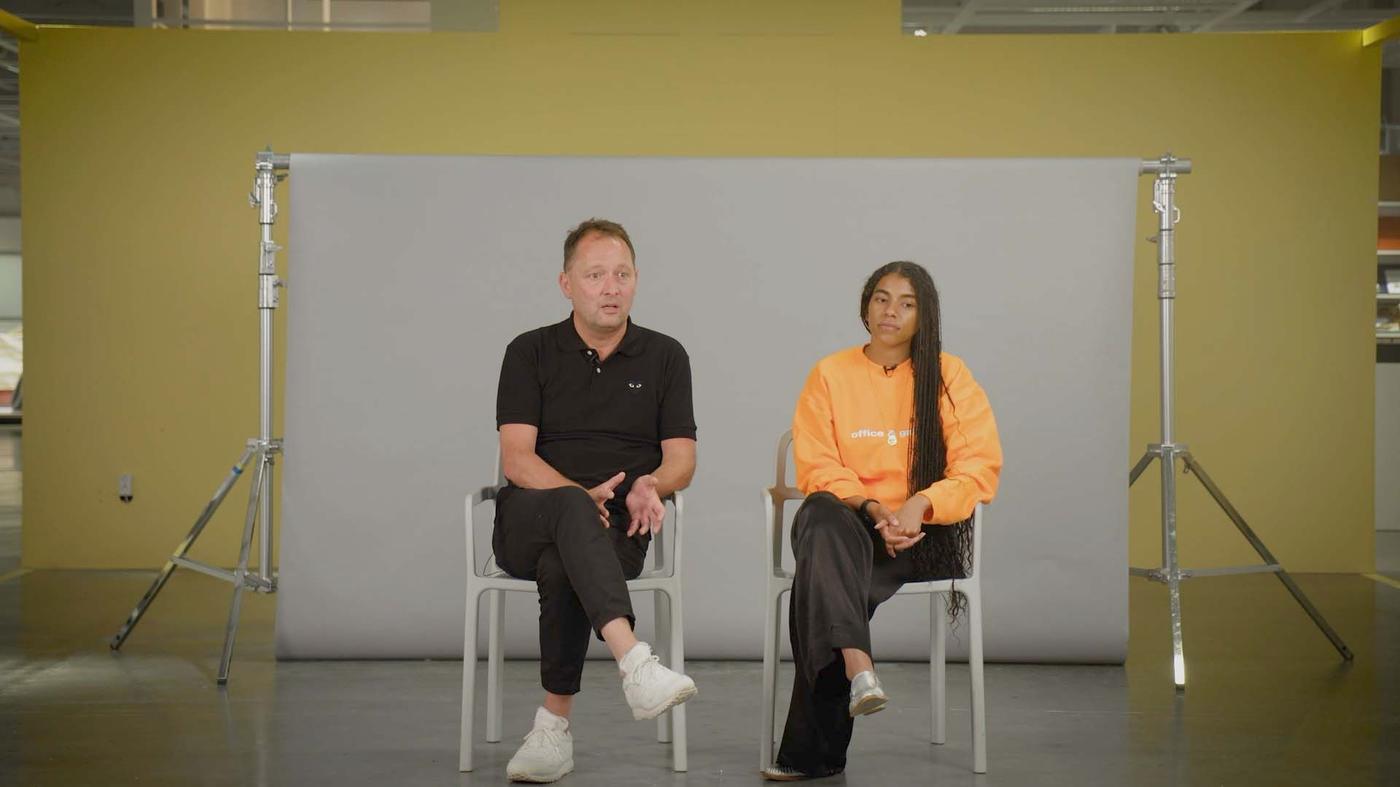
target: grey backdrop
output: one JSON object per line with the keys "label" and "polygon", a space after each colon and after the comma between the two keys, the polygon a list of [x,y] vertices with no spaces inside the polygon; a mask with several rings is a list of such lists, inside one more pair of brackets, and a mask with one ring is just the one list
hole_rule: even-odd
{"label": "grey backdrop", "polygon": [[[502,349],[518,333],[563,318],[570,308],[556,287],[563,236],[589,215],[613,218],[629,228],[638,252],[639,286],[632,318],[683,341],[692,359],[699,438],[699,468],[686,498],[686,647],[690,658],[757,658],[762,628],[763,525],[758,491],[770,479],[776,438],[790,423],[794,398],[812,364],[824,354],[864,341],[857,298],[865,275],[885,261],[910,258],[929,266],[942,293],[945,349],[964,358],[989,395],[1000,427],[1007,465],[985,529],[985,653],[995,660],[1121,662],[1127,639],[1127,494],[1131,285],[1137,170],[1136,160],[652,159],[293,155],[291,170],[285,464],[276,651],[281,658],[448,657],[461,654],[463,607],[463,494],[490,480],[495,452],[494,401]],[[927,606],[923,600],[894,599],[875,617],[876,658],[927,658]],[[535,654],[537,600],[512,593],[507,604],[508,654]],[[650,597],[636,599],[640,634],[651,633]],[[478,549],[489,550],[489,524],[478,533]],[[952,652],[966,652],[955,631]]]}

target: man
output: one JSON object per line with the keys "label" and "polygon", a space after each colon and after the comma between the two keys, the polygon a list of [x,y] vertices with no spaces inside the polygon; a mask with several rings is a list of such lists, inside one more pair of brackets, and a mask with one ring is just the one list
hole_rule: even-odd
{"label": "man", "polygon": [[640,574],[650,538],[664,523],[663,497],[688,485],[695,467],[695,435],[688,355],[674,339],[631,323],[629,314],[638,281],[634,250],[625,229],[613,222],[590,218],[567,234],[559,287],[574,309],[567,320],[519,335],[506,349],[498,389],[497,417],[504,474],[509,482],[497,498],[493,545],[497,563],[512,576],[535,580],[539,586],[541,677],[546,698],[525,741],[508,764],[507,776],[514,781],[551,782],[574,769],[569,721],[573,695],[577,693],[591,629],[605,642],[619,666],[625,697],[636,719],[652,719],[697,693],[693,680],[664,667],[633,634],[633,615],[625,581]]}

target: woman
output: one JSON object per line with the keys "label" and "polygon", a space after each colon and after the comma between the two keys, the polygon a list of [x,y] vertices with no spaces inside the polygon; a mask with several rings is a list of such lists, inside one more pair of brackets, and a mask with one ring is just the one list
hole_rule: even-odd
{"label": "woman", "polygon": [[776,765],[763,772],[771,780],[798,780],[842,773],[855,717],[882,710],[888,700],[873,669],[868,618],[907,581],[965,577],[971,557],[971,515],[976,504],[993,499],[1003,458],[988,398],[959,358],[942,353],[938,293],[927,271],[912,261],[885,264],[868,278],[861,295],[861,316],[871,341],[823,358],[811,372],[798,399],[793,422],[793,445],[798,487],[808,496],[796,515],[791,537],[797,561],[790,610],[790,636],[798,674]]}

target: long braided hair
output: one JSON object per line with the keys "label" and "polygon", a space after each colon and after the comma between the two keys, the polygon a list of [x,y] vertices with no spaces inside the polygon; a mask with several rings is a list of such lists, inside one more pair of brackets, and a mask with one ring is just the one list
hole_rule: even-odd
{"label": "long braided hair", "polygon": [[[946,397],[952,405],[941,375],[941,324],[939,296],[931,275],[921,266],[911,261],[894,261],[881,266],[867,279],[861,294],[861,319],[865,324],[870,302],[880,279],[892,274],[905,278],[913,288],[917,304],[916,329],[911,344],[911,362],[914,379],[914,402],[911,428],[913,438],[909,442],[909,463],[908,494],[910,498],[946,476],[947,453],[939,404],[940,397]],[[949,526],[931,526],[924,529],[925,537],[910,550],[919,576],[925,579],[964,579],[971,567],[973,532],[971,518]],[[949,593],[948,599],[949,614],[955,617],[967,604],[961,593]]]}

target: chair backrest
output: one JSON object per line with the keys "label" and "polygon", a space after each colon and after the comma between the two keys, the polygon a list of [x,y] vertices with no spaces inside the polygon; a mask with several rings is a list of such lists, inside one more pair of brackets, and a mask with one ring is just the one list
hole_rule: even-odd
{"label": "chair backrest", "polygon": [[[801,491],[788,483],[787,478],[788,461],[792,443],[792,432],[788,429],[778,439],[775,467],[776,471],[774,484],[764,490],[764,497],[769,536],[765,539],[767,558],[766,564],[775,575],[783,575],[782,561],[785,506],[787,502],[806,498]],[[979,503],[975,506],[972,518],[973,537],[972,564],[965,579],[971,579],[980,573],[983,511],[985,504]]]}
{"label": "chair backrest", "polygon": [[[651,572],[668,572],[680,565],[681,545],[680,531],[684,516],[684,499],[677,491],[663,499],[663,503],[669,503],[673,513],[668,524],[652,536],[652,545],[648,552],[648,557],[652,562]],[[466,555],[469,569],[474,572],[478,571],[475,553],[475,545],[472,531],[475,521],[474,508],[487,500],[494,501],[500,489],[508,483],[504,473],[502,456],[499,448],[495,456],[493,471],[494,483],[468,495],[466,501]],[[484,521],[493,523],[493,519]]]}
{"label": "chair backrest", "polygon": [[776,472],[773,485],[764,490],[764,498],[768,532],[765,542],[767,559],[766,564],[775,575],[782,575],[783,540],[785,504],[790,501],[800,501],[806,497],[797,487],[789,485],[787,478],[788,459],[792,441],[792,431],[788,430],[781,435],[778,441],[775,465]]}

